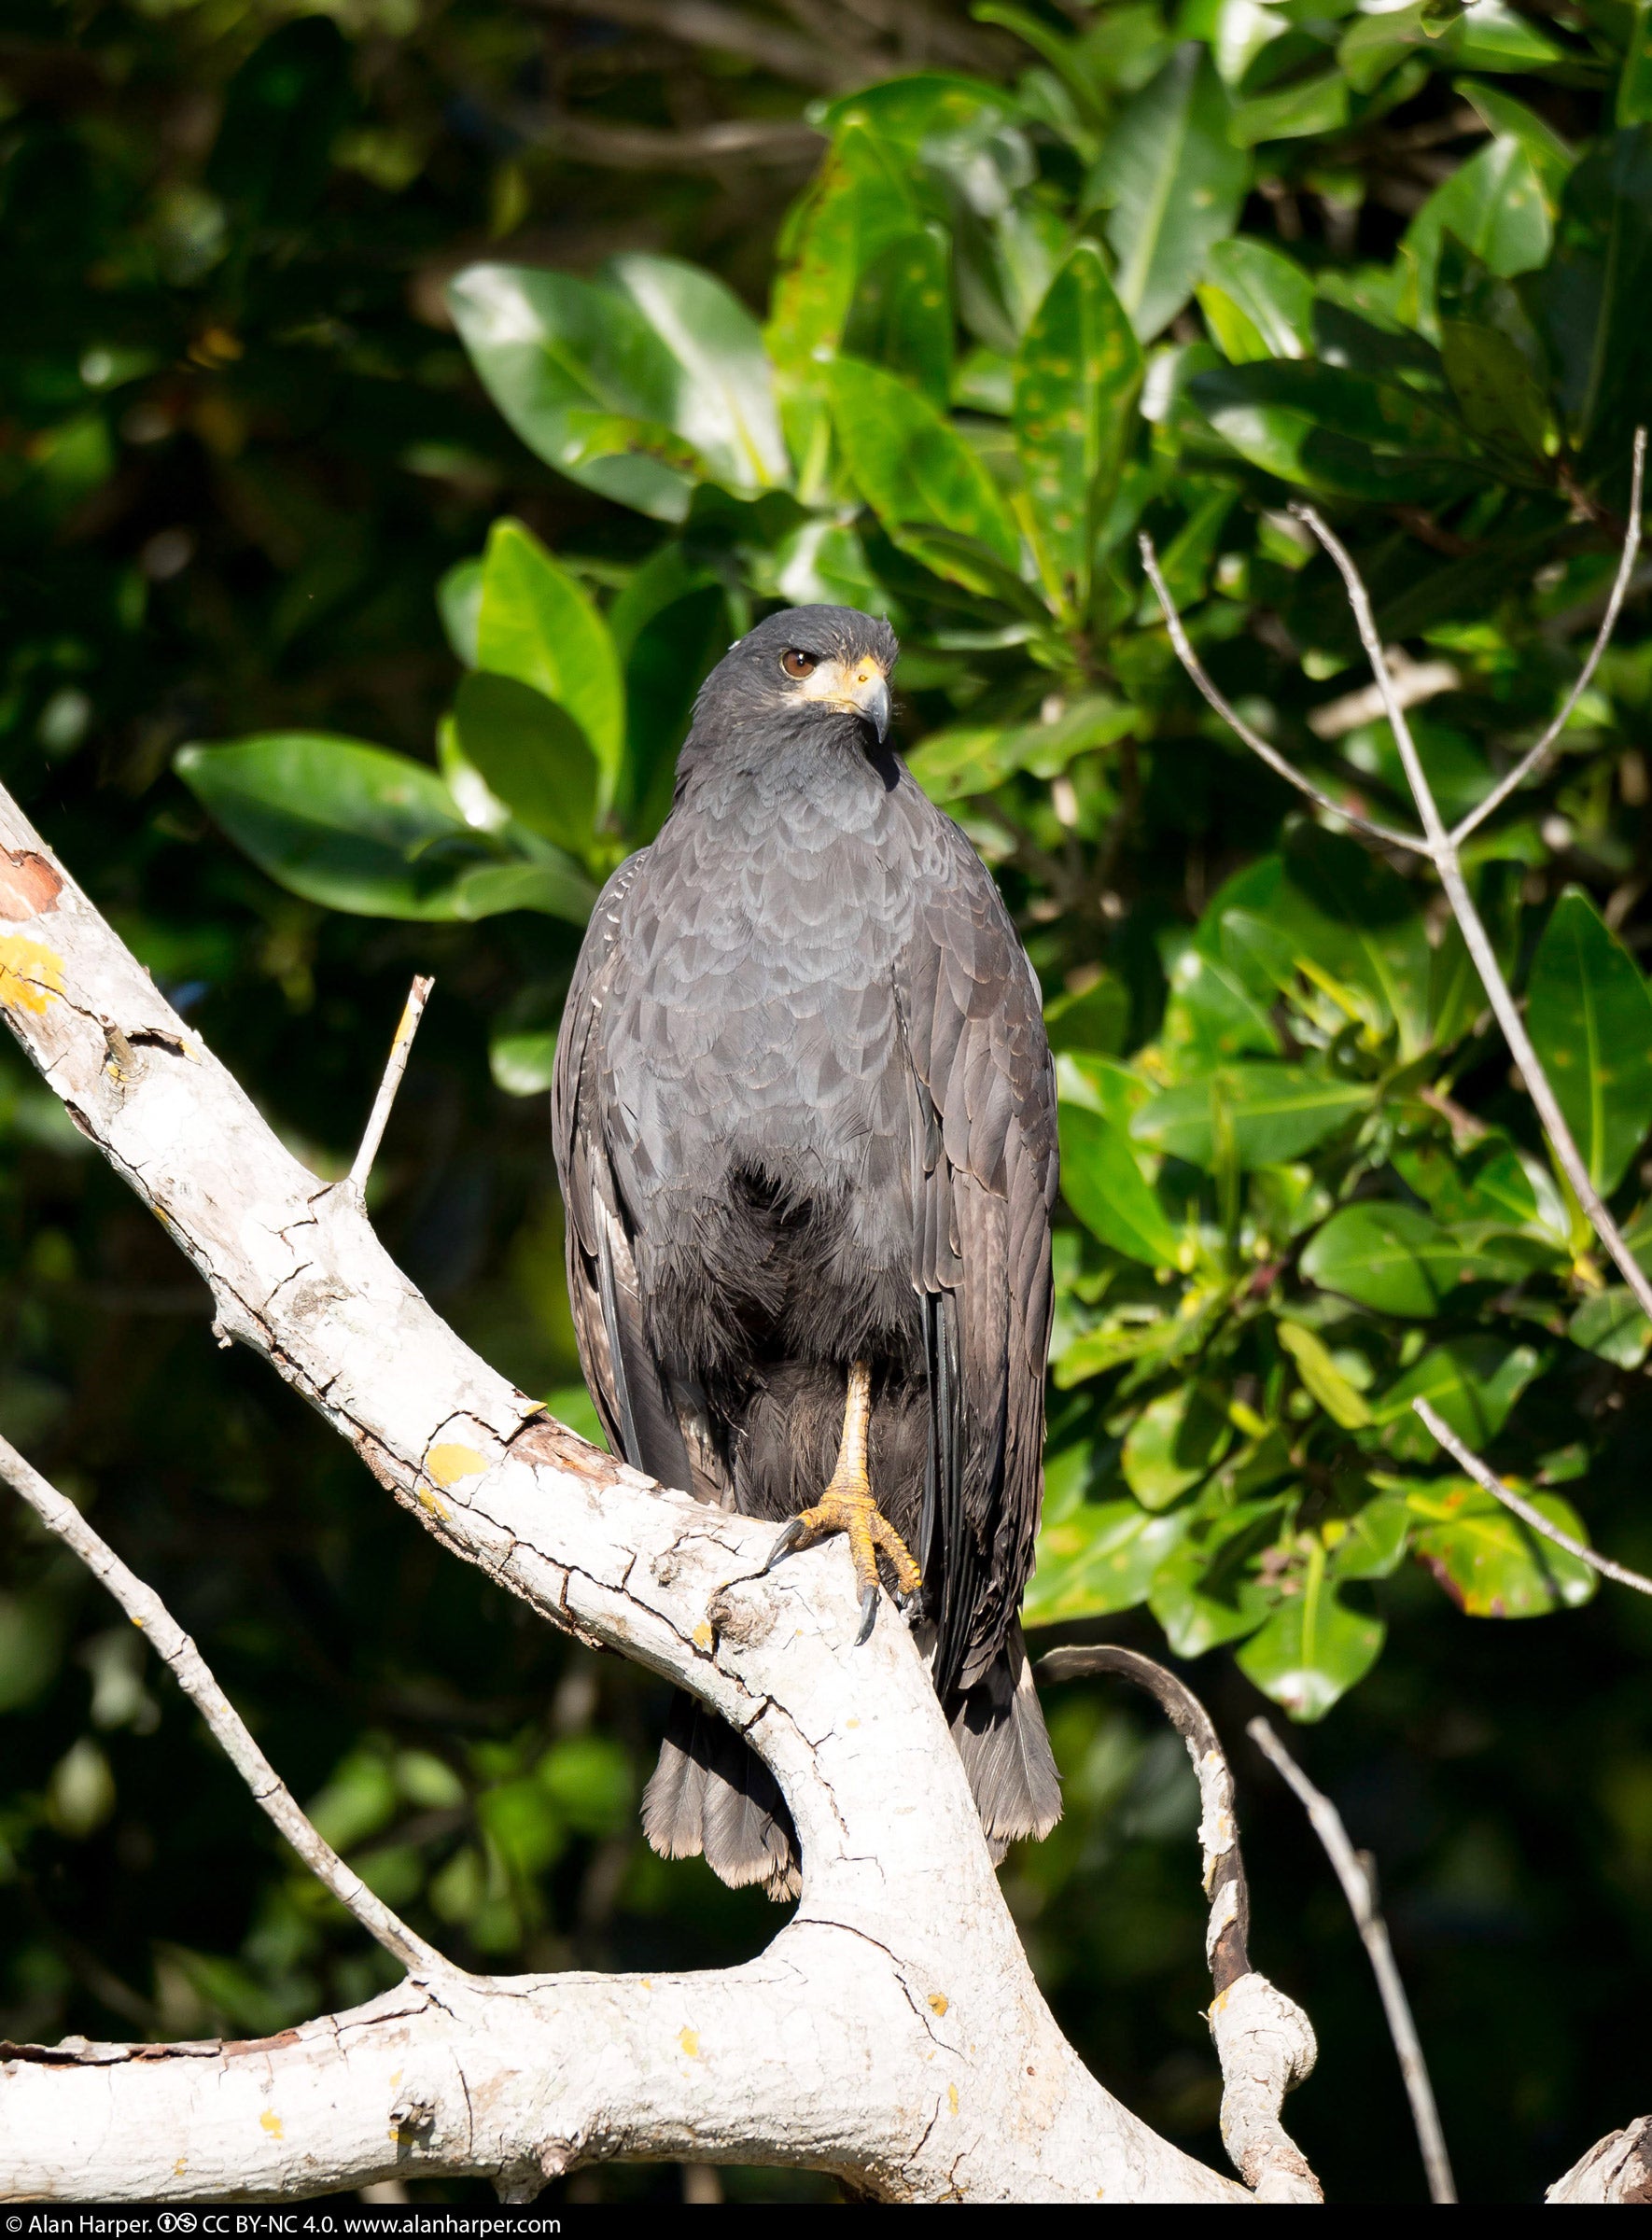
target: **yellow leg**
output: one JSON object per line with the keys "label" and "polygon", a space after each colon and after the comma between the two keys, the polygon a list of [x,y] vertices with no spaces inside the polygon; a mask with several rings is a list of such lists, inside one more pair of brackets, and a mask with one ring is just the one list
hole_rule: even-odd
{"label": "yellow leg", "polygon": [[921,1588],[921,1569],[901,1538],[878,1509],[870,1487],[868,1468],[871,1364],[861,1359],[851,1365],[839,1452],[832,1477],[816,1505],[802,1512],[786,1527],[764,1566],[765,1572],[791,1550],[839,1531],[847,1535],[861,1598],[862,1621],[856,1642],[863,1642],[871,1632],[875,1615],[878,1586],[877,1554],[880,1550],[890,1561],[903,1596],[912,1596]]}

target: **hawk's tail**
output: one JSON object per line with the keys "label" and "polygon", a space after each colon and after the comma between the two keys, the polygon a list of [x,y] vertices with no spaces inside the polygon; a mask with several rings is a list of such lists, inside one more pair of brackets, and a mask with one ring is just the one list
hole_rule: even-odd
{"label": "hawk's tail", "polygon": [[657,1767],[642,1797],[642,1826],[651,1846],[667,1859],[703,1855],[715,1873],[732,1888],[760,1883],[770,1897],[782,1902],[797,1897],[801,1886],[797,1841],[791,1816],[772,1774],[752,1750],[718,1716],[680,1692],[674,1698]]}
{"label": "hawk's tail", "polygon": [[[773,1776],[746,1743],[712,1713],[679,1692],[673,1702],[657,1768],[644,1793],[641,1822],[650,1845],[667,1859],[704,1855],[710,1868],[732,1888],[760,1883],[770,1897],[783,1902],[798,1896],[801,1885],[798,1845],[791,1816]],[[1059,1781],[1020,1632],[1015,1625],[988,1672],[968,1691],[951,1701],[951,1726],[995,1864],[1015,1838],[1045,1836],[1061,1814]]]}

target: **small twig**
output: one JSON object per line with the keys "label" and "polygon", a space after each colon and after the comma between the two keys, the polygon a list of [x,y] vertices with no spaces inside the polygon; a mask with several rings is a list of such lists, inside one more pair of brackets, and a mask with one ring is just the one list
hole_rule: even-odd
{"label": "small twig", "polygon": [[1374,822],[1358,812],[1337,802],[1300,773],[1287,759],[1242,721],[1205,670],[1192,646],[1159,567],[1152,539],[1143,533],[1139,539],[1144,568],[1159,600],[1173,646],[1186,672],[1210,706],[1267,766],[1323,810],[1378,843],[1421,854],[1429,853],[1426,843],[1419,837]]}
{"label": "small twig", "polygon": [[1646,446],[1646,428],[1637,428],[1633,447],[1630,511],[1619,566],[1603,618],[1577,679],[1557,716],[1521,760],[1452,831],[1450,839],[1457,847],[1520,787],[1536,769],[1568,724],[1608,645],[1631,583],[1642,537],[1643,485]]}
{"label": "small twig", "polygon": [[1246,1730],[1301,1801],[1338,1878],[1373,1968],[1411,2107],[1433,2203],[1437,2205],[1456,2203],[1454,2183],[1426,2065],[1377,1897],[1371,1869],[1364,1855],[1356,1853],[1335,1806],[1307,1777],[1264,1717],[1252,1719]]}
{"label": "small twig", "polygon": [[1453,1431],[1424,1399],[1415,1398],[1412,1407],[1435,1439],[1477,1483],[1533,1531],[1603,1576],[1645,1594],[1652,1595],[1652,1581],[1596,1551],[1552,1523],[1530,1502],[1498,1479],[1486,1463],[1459,1439]]}
{"label": "small twig", "polygon": [[348,1179],[353,1189],[363,1195],[404,1072],[412,1045],[435,980],[430,976],[415,975],[393,1040],[392,1045],[361,1141]]}
{"label": "small twig", "polygon": [[68,1500],[0,1437],[0,1476],[78,1557],[144,1633],[197,1708],[259,1804],[306,1865],[377,1942],[413,1973],[427,1977],[455,1974],[449,1963],[398,1918],[325,1841],[277,1776],[219,1687],[190,1637],[176,1623],[155,1592],[132,1573]]}
{"label": "small twig", "polygon": [[[1309,728],[1318,738],[1331,743],[1384,714],[1380,693],[1376,686],[1366,686],[1339,696],[1311,711],[1307,719]],[[1417,707],[1440,694],[1459,689],[1463,679],[1455,665],[1441,660],[1413,665],[1398,647],[1389,652],[1397,695],[1405,707]]]}
{"label": "small twig", "polygon": [[1211,1908],[1205,1944],[1215,1996],[1208,2016],[1224,2079],[1220,2130],[1235,2165],[1261,2201],[1302,2204],[1322,2202],[1323,2191],[1300,2149],[1278,2121],[1284,2094],[1312,2072],[1318,2048],[1306,2012],[1252,1967],[1248,1955],[1249,1899],[1235,1813],[1233,1779],[1216,1731],[1202,1703],[1173,1673],[1145,1655],[1112,1644],[1057,1649],[1040,1660],[1035,1676],[1045,1683],[1113,1673],[1153,1695],[1184,1742],[1199,1785],[1202,1884]]}
{"label": "small twig", "polygon": [[[1365,582],[1346,548],[1312,507],[1293,507],[1292,511],[1312,531],[1341,574],[1357,627],[1384,705],[1394,740],[1427,839],[1421,851],[1433,861],[1512,1057],[1550,1140],[1556,1156],[1593,1229],[1644,1310],[1652,1317],[1652,1283],[1639,1266],[1596,1189],[1545,1071],[1464,879],[1454,836],[1444,824],[1389,670]],[[1637,435],[1637,457],[1644,451],[1642,430]]]}

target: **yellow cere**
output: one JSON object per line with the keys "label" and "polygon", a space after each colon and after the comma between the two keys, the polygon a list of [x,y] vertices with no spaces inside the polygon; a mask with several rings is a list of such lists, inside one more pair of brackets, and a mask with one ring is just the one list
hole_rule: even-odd
{"label": "yellow cere", "polygon": [[16,936],[0,936],[0,1004],[43,1014],[63,989],[63,967],[62,959],[42,944]]}

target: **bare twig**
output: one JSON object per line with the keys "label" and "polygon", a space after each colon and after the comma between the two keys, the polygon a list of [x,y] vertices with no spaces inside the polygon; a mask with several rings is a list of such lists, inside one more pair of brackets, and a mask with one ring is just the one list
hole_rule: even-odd
{"label": "bare twig", "polygon": [[[1346,548],[1313,508],[1292,508],[1314,534],[1341,574],[1359,633],[1373,672],[1426,836],[1425,853],[1434,863],[1515,1062],[1547,1132],[1557,1158],[1590,1224],[1645,1311],[1652,1316],[1652,1283],[1639,1267],[1594,1184],[1527,1031],[1525,1024],[1463,876],[1455,838],[1446,828],[1393,685],[1363,579]],[[1637,435],[1637,462],[1644,454],[1643,431]]]}
{"label": "bare twig", "polygon": [[380,1085],[348,1180],[357,1193],[364,1193],[408,1060],[412,1045],[435,981],[433,977],[415,974],[394,1037]]}
{"label": "bare twig", "polygon": [[524,105],[511,113],[511,121],[525,136],[581,162],[622,170],[714,168],[727,162],[805,164],[816,159],[825,142],[823,133],[801,119],[725,119],[698,127],[677,130],[598,122],[558,108]]}
{"label": "bare twig", "polygon": [[140,1629],[197,1708],[263,1811],[308,1867],[371,1937],[415,1976],[446,1977],[455,1973],[449,1963],[399,1920],[323,1840],[273,1771],[196,1648],[154,1591],[133,1575],[68,1500],[47,1481],[8,1442],[0,1437],[0,1476],[80,1559]]}
{"label": "bare twig", "polygon": [[[1462,682],[1461,671],[1446,660],[1412,664],[1397,646],[1388,652],[1396,694],[1404,707],[1417,707],[1442,693],[1457,690]],[[1307,719],[1309,731],[1328,743],[1380,718],[1384,712],[1380,693],[1376,686],[1366,686],[1337,697],[1311,711]]]}
{"label": "bare twig", "polygon": [[1485,1491],[1491,1495],[1533,1532],[1603,1576],[1645,1594],[1652,1595],[1652,1581],[1586,1546],[1547,1519],[1533,1504],[1501,1481],[1479,1457],[1464,1445],[1431,1405],[1420,1397],[1413,1400],[1413,1408],[1437,1441]]}
{"label": "bare twig", "polygon": [[1456,2203],[1455,2187],[1425,2062],[1378,1901],[1368,1856],[1356,1853],[1335,1806],[1307,1777],[1264,1717],[1251,1720],[1247,1731],[1302,1803],[1337,1876],[1372,1966],[1408,2096],[1433,2201],[1436,2205]]}
{"label": "bare twig", "polygon": [[1636,429],[1633,449],[1630,512],[1619,566],[1602,623],[1574,687],[1553,721],[1521,760],[1452,831],[1451,840],[1458,847],[1536,770],[1568,724],[1608,645],[1631,583],[1641,541],[1644,474],[1646,446],[1646,429]]}
{"label": "bare twig", "polygon": [[1057,1649],[1040,1660],[1036,1677],[1048,1683],[1108,1673],[1126,1678],[1155,1699],[1186,1745],[1199,1785],[1203,1889],[1211,1905],[1205,1944],[1215,1995],[1208,2016],[1223,2075],[1222,2136],[1235,2165],[1263,2202],[1308,2204],[1323,2201],[1323,2191],[1304,2155],[1278,2121],[1284,2094],[1311,2073],[1318,2053],[1314,2034],[1304,2011],[1253,1968],[1248,1955],[1249,1899],[1234,1810],[1234,1785],[1225,1752],[1203,1704],[1174,1673],[1150,1658],[1114,1644]]}
{"label": "bare twig", "polygon": [[1161,605],[1171,642],[1183,666],[1205,700],[1233,731],[1271,770],[1325,812],[1379,844],[1427,855],[1427,844],[1417,836],[1378,824],[1323,791],[1241,719],[1206,672],[1187,637],[1179,613],[1162,574],[1152,539],[1145,533],[1138,539],[1144,567]]}
{"label": "bare twig", "polygon": [[571,15],[658,32],[684,45],[748,57],[778,77],[805,85],[834,91],[875,75],[877,67],[840,40],[833,46],[802,36],[716,0],[534,0],[535,5],[553,13]]}

